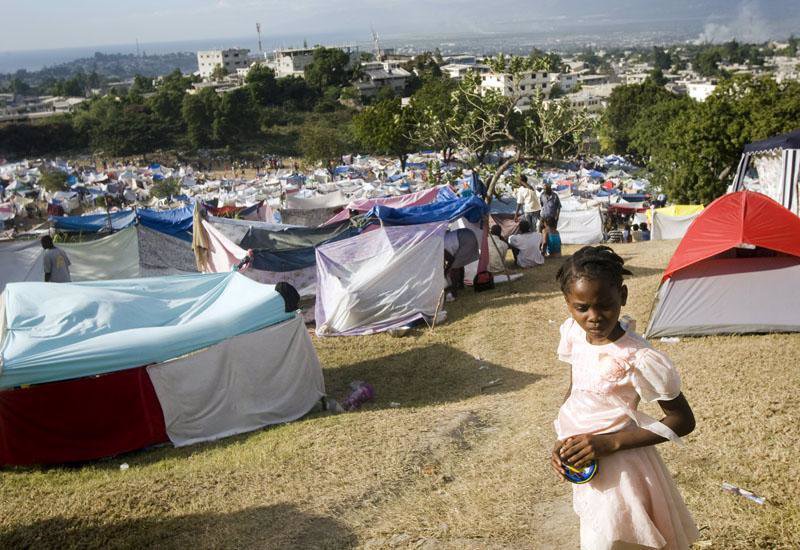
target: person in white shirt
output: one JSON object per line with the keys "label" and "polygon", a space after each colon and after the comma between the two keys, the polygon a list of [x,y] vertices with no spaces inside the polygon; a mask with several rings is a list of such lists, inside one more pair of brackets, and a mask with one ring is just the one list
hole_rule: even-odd
{"label": "person in white shirt", "polygon": [[514,221],[519,221],[521,210],[523,213],[523,219],[527,221],[531,227],[536,227],[539,219],[541,208],[540,200],[535,190],[530,186],[526,175],[522,174],[519,178],[519,187],[517,188],[515,196],[517,204]]}
{"label": "person in white shirt", "polygon": [[519,222],[519,233],[509,237],[508,241],[511,248],[515,255],[517,265],[523,268],[534,267],[538,265],[544,264],[544,258],[541,251],[542,234],[531,231],[531,226],[525,219]]}
{"label": "person in white shirt", "polygon": [[493,225],[490,231],[489,241],[489,265],[488,270],[492,273],[502,273],[506,271],[505,264],[505,259],[509,246],[505,239],[502,236],[502,230],[500,225]]}

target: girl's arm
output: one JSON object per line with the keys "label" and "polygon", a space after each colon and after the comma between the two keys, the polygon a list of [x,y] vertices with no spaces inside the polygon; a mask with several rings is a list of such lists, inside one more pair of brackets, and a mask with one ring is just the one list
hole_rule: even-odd
{"label": "girl's arm", "polygon": [[[560,458],[572,464],[577,468],[581,468],[591,461],[621,450],[648,446],[658,444],[669,440],[645,429],[638,427],[637,428],[609,434],[584,434],[567,439],[560,453]],[[684,436],[692,432],[695,427],[695,420],[691,407],[681,392],[674,400],[658,402],[666,416],[661,421],[679,436]]]}

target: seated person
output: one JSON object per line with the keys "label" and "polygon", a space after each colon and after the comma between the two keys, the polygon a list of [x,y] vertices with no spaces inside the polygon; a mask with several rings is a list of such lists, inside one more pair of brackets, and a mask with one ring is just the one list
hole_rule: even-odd
{"label": "seated person", "polygon": [[464,267],[478,259],[478,241],[475,235],[470,229],[461,228],[454,231],[446,231],[444,240],[445,275],[449,282],[451,290],[459,289],[464,287]]}
{"label": "seated person", "polygon": [[623,243],[623,232],[619,229],[618,225],[615,223],[613,223],[607,235],[606,242],[611,243]]}
{"label": "seated person", "polygon": [[627,243],[632,242],[631,230],[631,226],[630,225],[626,223],[624,226],[623,233],[623,238],[622,242]]}
{"label": "seated person", "polygon": [[502,229],[500,225],[493,225],[490,230],[489,241],[488,245],[489,251],[489,263],[488,270],[492,273],[501,273],[505,271],[505,259],[509,246],[502,234]]}
{"label": "seated person", "polygon": [[557,223],[554,217],[549,217],[544,220],[544,227],[542,231],[542,238],[541,249],[543,254],[549,257],[561,257],[561,238],[557,228]]}
{"label": "seated person", "polygon": [[513,235],[509,237],[509,245],[513,252],[518,266],[525,268],[532,267],[545,263],[541,251],[542,234],[531,231],[531,227],[527,220],[522,220],[519,224],[519,233]]}
{"label": "seated person", "polygon": [[644,241],[649,241],[651,238],[651,233],[648,227],[647,223],[643,222],[640,225],[641,236],[641,240]]}
{"label": "seated person", "polygon": [[638,242],[642,241],[642,235],[639,224],[634,224],[631,229],[631,237],[633,242]]}

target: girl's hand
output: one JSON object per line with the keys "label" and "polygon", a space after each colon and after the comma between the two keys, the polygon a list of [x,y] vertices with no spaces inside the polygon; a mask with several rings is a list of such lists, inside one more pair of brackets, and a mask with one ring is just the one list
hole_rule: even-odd
{"label": "girl's hand", "polygon": [[553,448],[551,455],[551,465],[556,473],[558,479],[565,482],[565,474],[566,472],[561,462],[559,455],[560,450],[564,442],[557,439]]}
{"label": "girl's hand", "polygon": [[565,442],[560,452],[560,459],[565,461],[579,469],[586,466],[589,462],[611,454],[619,450],[619,446],[615,438],[615,434],[584,434],[577,436],[568,438]]}

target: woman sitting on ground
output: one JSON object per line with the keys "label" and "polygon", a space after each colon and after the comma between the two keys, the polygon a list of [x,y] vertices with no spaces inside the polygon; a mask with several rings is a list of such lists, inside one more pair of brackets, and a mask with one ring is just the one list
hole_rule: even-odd
{"label": "woman sitting on ground", "polygon": [[542,231],[542,237],[541,250],[543,254],[549,257],[561,257],[561,238],[557,228],[557,224],[555,218],[549,217],[544,220],[544,227]]}

